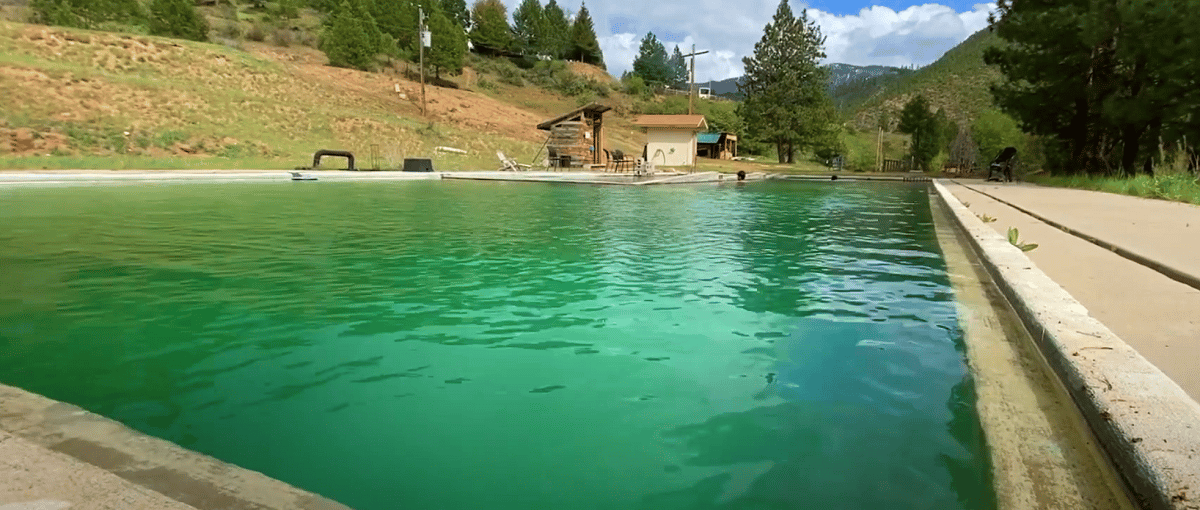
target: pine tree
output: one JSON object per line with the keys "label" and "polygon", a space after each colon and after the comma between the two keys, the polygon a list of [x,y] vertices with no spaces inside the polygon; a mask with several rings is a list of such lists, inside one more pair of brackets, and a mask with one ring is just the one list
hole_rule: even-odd
{"label": "pine tree", "polygon": [[513,29],[516,48],[520,52],[528,56],[535,56],[542,53],[545,47],[545,25],[543,9],[538,0],[523,0],[513,14]]}
{"label": "pine tree", "polygon": [[576,16],[571,31],[571,47],[567,58],[591,64],[606,69],[602,52],[594,29],[594,25],[585,4],[581,4],[580,10]]}
{"label": "pine tree", "polygon": [[367,12],[360,0],[345,0],[337,10],[326,22],[319,48],[326,54],[331,66],[367,70],[371,70],[375,63],[375,57],[379,52],[382,36],[371,14]]}
{"label": "pine tree", "polygon": [[646,84],[652,87],[660,87],[673,84],[675,80],[674,73],[670,65],[664,45],[660,42],[652,32],[648,32],[641,42],[638,55],[633,62],[632,67],[634,75],[641,77]]}
{"label": "pine tree", "polygon": [[781,0],[772,21],[766,25],[762,39],[756,43],[753,56],[743,58],[746,73],[738,88],[744,96],[741,113],[748,127],[748,133],[753,140],[774,144],[780,163],[792,163],[797,149],[817,149],[833,140],[834,126],[831,121],[836,117],[828,92],[828,69],[819,65],[818,61],[826,56],[823,50],[824,38],[815,24],[807,18],[806,11],[796,18],[785,0]]}
{"label": "pine tree", "polygon": [[458,25],[444,13],[438,5],[434,4],[428,14],[427,27],[432,33],[432,45],[427,54],[427,63],[435,69],[435,75],[439,77],[443,71],[453,74],[461,72],[466,51],[466,35]]}
{"label": "pine tree", "polygon": [[448,18],[465,32],[471,27],[471,17],[467,5],[466,0],[440,0],[440,6],[442,11]]}
{"label": "pine tree", "polygon": [[671,72],[671,77],[670,82],[672,87],[679,89],[687,88],[690,84],[689,67],[678,45],[676,45],[673,53],[668,62],[668,67]]}
{"label": "pine tree", "polygon": [[372,4],[372,14],[379,29],[397,43],[398,48],[411,55],[416,53],[418,40],[418,9],[419,5],[407,0],[374,0]]}
{"label": "pine tree", "polygon": [[544,45],[547,52],[552,58],[561,59],[565,58],[570,51],[571,43],[571,24],[562,8],[554,0],[550,0],[543,10],[544,35],[545,41]]}
{"label": "pine tree", "polygon": [[912,156],[917,165],[924,171],[930,171],[930,163],[942,150],[946,143],[948,121],[943,111],[939,117],[930,110],[930,105],[923,95],[918,94],[910,99],[903,108],[900,114],[898,130],[903,133],[911,135],[910,147]]}
{"label": "pine tree", "polygon": [[513,44],[512,32],[507,20],[507,12],[503,3],[499,0],[477,0],[473,7],[473,13],[474,25],[470,33],[470,38],[477,50],[484,49],[496,52],[507,51]]}
{"label": "pine tree", "polygon": [[152,0],[149,6],[149,28],[151,34],[186,39],[196,41],[208,41],[208,28],[207,20],[196,11],[193,0]]}

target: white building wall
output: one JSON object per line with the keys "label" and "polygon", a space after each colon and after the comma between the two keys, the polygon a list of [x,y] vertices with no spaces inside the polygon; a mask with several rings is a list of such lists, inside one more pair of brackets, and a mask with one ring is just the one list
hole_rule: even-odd
{"label": "white building wall", "polygon": [[689,166],[693,164],[697,146],[697,139],[696,132],[688,130],[654,129],[648,129],[647,157],[650,161],[659,166]]}

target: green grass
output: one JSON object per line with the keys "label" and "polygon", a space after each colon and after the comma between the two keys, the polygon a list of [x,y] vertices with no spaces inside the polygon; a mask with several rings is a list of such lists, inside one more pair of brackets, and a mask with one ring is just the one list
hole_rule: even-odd
{"label": "green grass", "polygon": [[1148,198],[1182,202],[1200,205],[1200,180],[1194,175],[1184,172],[1175,172],[1165,173],[1161,172],[1154,176],[1140,175],[1133,177],[1054,176],[1032,176],[1027,179],[1040,185],[1090,190]]}

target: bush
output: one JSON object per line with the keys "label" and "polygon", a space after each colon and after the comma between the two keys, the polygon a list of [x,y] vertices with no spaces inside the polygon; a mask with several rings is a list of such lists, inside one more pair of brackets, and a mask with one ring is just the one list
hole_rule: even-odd
{"label": "bush", "polygon": [[272,31],[272,43],[281,47],[289,47],[293,42],[294,38],[291,30],[284,28],[277,28]]}
{"label": "bush", "polygon": [[629,73],[623,77],[622,82],[626,93],[632,96],[644,99],[649,97],[651,93],[650,89],[647,85],[642,77],[631,73]]}
{"label": "bush", "polygon": [[221,24],[217,28],[217,34],[221,37],[236,40],[242,39],[243,34],[241,25],[235,21],[230,21]]}
{"label": "bush", "polygon": [[260,23],[253,23],[250,28],[246,31],[245,35],[246,39],[257,42],[262,42],[266,40],[267,34],[265,29]]}
{"label": "bush", "polygon": [[149,6],[150,15],[149,24],[151,34],[156,35],[180,38],[197,41],[208,41],[208,23],[196,10],[192,0],[152,0]]}
{"label": "bush", "polygon": [[137,0],[30,0],[29,5],[32,20],[37,23],[82,28],[93,28],[102,23],[111,22],[122,24],[144,24],[145,14]]}

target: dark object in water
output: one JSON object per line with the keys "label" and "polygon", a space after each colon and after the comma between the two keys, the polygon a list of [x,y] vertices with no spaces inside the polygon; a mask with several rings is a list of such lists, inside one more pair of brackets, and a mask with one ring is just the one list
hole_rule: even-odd
{"label": "dark object in water", "polygon": [[740,181],[744,181],[746,178],[746,172],[743,170],[737,172],[737,180]]}
{"label": "dark object in water", "polygon": [[403,172],[434,172],[431,159],[419,158],[405,158],[403,166]]}
{"label": "dark object in water", "polygon": [[1015,163],[1014,159],[1018,150],[1013,147],[1005,147],[989,165],[989,173],[986,181],[1002,181],[1013,182],[1012,169]]}
{"label": "dark object in water", "polygon": [[832,181],[834,181],[838,180],[838,176],[836,175],[832,175],[831,178]]}
{"label": "dark object in water", "polygon": [[348,159],[348,170],[355,171],[355,159],[354,154],[348,151],[332,150],[323,150],[315,151],[313,158],[313,169],[319,167],[321,158],[327,156],[344,157]]}

